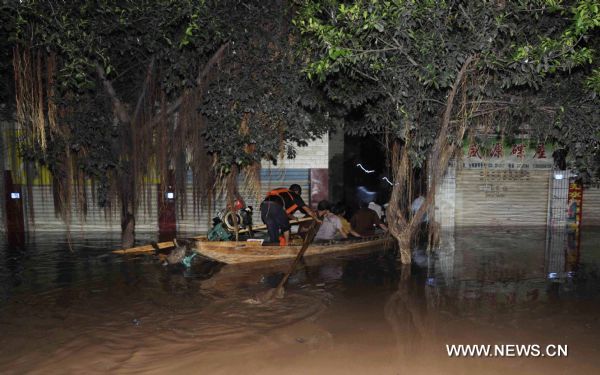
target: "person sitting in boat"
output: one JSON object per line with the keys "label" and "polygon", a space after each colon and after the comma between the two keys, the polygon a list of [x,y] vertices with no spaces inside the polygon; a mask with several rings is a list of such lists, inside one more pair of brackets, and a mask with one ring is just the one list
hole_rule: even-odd
{"label": "person sitting in boat", "polygon": [[313,219],[318,220],[317,216],[315,212],[307,206],[301,197],[301,187],[297,184],[292,184],[289,189],[283,188],[278,188],[270,191],[260,206],[261,216],[262,221],[266,224],[269,236],[269,240],[270,244],[279,242],[283,247],[289,243],[290,231],[290,225],[289,220],[294,218],[293,214],[299,210],[304,213],[310,215]]}
{"label": "person sitting in boat", "polygon": [[347,234],[343,230],[342,222],[338,216],[331,212],[331,206],[330,202],[326,200],[323,200],[318,203],[317,209],[317,213],[322,222],[315,237],[315,241],[324,241],[338,239],[343,239],[347,238]]}
{"label": "person sitting in boat", "polygon": [[382,230],[387,231],[387,226],[381,222],[379,217],[376,212],[368,207],[369,202],[361,201],[359,205],[360,207],[358,211],[353,215],[350,221],[352,227],[356,232],[362,236],[369,236],[374,234],[377,227],[381,228]]}
{"label": "person sitting in boat", "polygon": [[372,201],[368,203],[368,208],[369,208],[374,211],[375,211],[381,221],[381,219],[383,215],[383,212],[382,207],[374,201]]}
{"label": "person sitting in boat", "polygon": [[360,234],[353,230],[349,221],[345,218],[346,213],[346,209],[345,205],[341,203],[337,203],[332,207],[331,212],[337,216],[340,220],[342,225],[342,232],[348,237],[352,236],[355,237],[361,237]]}

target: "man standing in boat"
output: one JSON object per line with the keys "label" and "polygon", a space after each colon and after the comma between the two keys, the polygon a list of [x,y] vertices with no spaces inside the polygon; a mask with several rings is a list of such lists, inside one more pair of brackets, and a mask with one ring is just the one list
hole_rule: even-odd
{"label": "man standing in boat", "polygon": [[[306,205],[301,196],[301,187],[297,184],[293,184],[288,188],[278,188],[270,191],[260,206],[261,216],[262,221],[266,224],[269,236],[269,243],[279,243],[284,246],[289,243],[290,231],[290,224],[289,220],[294,218],[293,214],[299,210],[304,213],[311,216],[313,219],[318,220],[316,213]],[[282,240],[279,239],[282,235]]]}

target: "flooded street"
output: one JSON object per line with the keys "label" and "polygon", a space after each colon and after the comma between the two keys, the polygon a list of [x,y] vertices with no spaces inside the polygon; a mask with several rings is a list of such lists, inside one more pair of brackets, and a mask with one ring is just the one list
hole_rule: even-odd
{"label": "flooded street", "polygon": [[[194,373],[217,374],[251,373],[272,374],[290,373],[459,374],[535,374],[598,373],[600,360],[600,232],[584,230],[578,250],[557,252],[549,245],[546,231],[477,228],[457,231],[431,259],[421,252],[415,253],[413,267],[402,267],[391,253],[382,251],[306,260],[305,265],[290,278],[285,298],[265,305],[248,303],[254,295],[275,286],[287,268],[287,263],[243,266],[226,266],[196,258],[190,270],[164,268],[153,256],[124,258],[110,254],[109,250],[118,247],[118,235],[100,234],[74,238],[72,253],[61,235],[40,233],[29,238],[24,249],[10,249],[5,243],[0,252],[0,374],[40,373]],[[524,356],[448,358],[446,344],[539,345],[544,353],[547,344],[568,346],[568,355],[553,358]],[[555,272],[556,259],[562,259],[562,272]]]}

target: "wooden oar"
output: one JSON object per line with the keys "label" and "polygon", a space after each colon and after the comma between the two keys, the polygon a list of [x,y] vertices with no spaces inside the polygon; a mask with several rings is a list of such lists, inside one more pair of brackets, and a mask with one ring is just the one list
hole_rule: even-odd
{"label": "wooden oar", "polygon": [[269,290],[265,293],[256,297],[255,301],[260,303],[264,303],[269,301],[274,298],[283,298],[284,294],[284,287],[290,276],[295,270],[298,264],[311,243],[312,243],[320,226],[320,224],[316,221],[314,221],[311,226],[304,240],[301,248],[299,252],[287,273],[279,283],[276,288]]}

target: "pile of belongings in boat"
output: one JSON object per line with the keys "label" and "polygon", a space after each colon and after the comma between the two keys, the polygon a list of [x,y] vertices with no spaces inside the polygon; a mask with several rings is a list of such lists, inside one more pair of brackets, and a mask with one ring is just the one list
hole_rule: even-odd
{"label": "pile of belongings in boat", "polygon": [[213,220],[213,228],[208,232],[207,237],[209,241],[225,241],[230,240],[235,232],[236,222],[239,230],[245,230],[252,236],[252,216],[253,210],[252,206],[246,206],[243,200],[239,199],[234,202],[233,210],[221,210]]}

